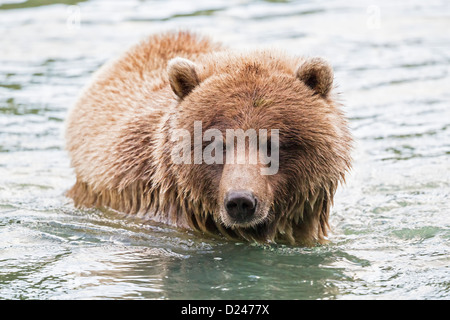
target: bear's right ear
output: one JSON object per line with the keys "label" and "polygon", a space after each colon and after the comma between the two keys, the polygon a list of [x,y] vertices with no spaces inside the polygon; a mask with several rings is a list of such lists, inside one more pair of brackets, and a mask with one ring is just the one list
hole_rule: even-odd
{"label": "bear's right ear", "polygon": [[306,84],[309,88],[313,90],[322,97],[326,98],[331,90],[333,85],[333,79],[334,77],[332,68],[328,62],[321,58],[312,58],[304,61],[298,68],[296,72],[296,77]]}
{"label": "bear's right ear", "polygon": [[172,89],[177,96],[182,99],[187,95],[200,83],[196,70],[196,65],[191,61],[187,59],[179,57],[177,57],[170,60],[168,64],[168,70],[169,82]]}

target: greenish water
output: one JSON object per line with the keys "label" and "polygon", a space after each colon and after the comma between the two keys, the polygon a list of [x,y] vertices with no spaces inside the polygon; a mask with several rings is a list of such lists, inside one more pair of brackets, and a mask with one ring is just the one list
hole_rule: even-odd
{"label": "greenish water", "polygon": [[[197,1],[193,3],[186,1],[26,1],[0,0],[0,299],[7,299],[293,299],[450,299],[450,241],[450,37],[450,7],[445,0],[428,3],[413,1],[394,3],[387,1]],[[287,246],[267,246],[211,240],[196,235],[98,210],[76,210],[63,194],[74,182],[62,136],[67,110],[93,72],[107,60],[150,33],[173,28],[187,28],[208,34],[236,48],[274,46],[295,54],[327,57],[335,68],[337,87],[357,141],[354,168],[345,185],[337,193],[331,219],[333,230],[329,245],[312,248],[299,248]]]}

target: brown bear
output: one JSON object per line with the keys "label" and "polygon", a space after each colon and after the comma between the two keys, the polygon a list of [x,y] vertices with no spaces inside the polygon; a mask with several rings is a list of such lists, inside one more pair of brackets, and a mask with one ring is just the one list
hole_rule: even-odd
{"label": "brown bear", "polygon": [[[104,207],[174,226],[228,238],[269,243],[273,242],[303,245],[311,245],[326,242],[329,214],[336,188],[350,168],[352,141],[347,122],[332,92],[334,71],[323,59],[295,57],[275,50],[234,51],[203,37],[186,32],[171,32],[153,36],[130,49],[116,60],[103,66],[83,92],[68,116],[66,134],[67,149],[78,180],[68,193],[77,207]],[[245,155],[241,162],[231,161],[237,154],[227,148],[238,144],[228,130],[243,130]],[[267,154],[250,162],[250,155],[258,151],[250,141],[249,133],[256,132],[260,147],[265,146]],[[227,162],[201,158],[208,152],[213,159],[221,159],[225,146]],[[211,133],[225,132],[223,140]],[[189,136],[183,140],[177,135],[181,132]],[[271,174],[261,170],[275,167]],[[205,134],[198,139],[199,127]]]}

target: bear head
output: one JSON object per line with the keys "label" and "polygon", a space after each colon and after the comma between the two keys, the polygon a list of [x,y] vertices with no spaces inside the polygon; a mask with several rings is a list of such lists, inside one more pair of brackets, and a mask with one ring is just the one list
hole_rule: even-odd
{"label": "bear head", "polygon": [[160,167],[160,181],[167,179],[169,171],[179,201],[192,210],[194,228],[205,230],[216,228],[224,234],[234,237],[267,241],[283,239],[290,243],[322,241],[327,234],[329,209],[338,183],[342,182],[351,162],[350,154],[352,140],[346,120],[333,93],[333,72],[331,66],[321,58],[303,59],[272,51],[260,51],[248,53],[231,53],[224,51],[191,60],[180,57],[170,60],[167,69],[167,78],[176,99],[162,123],[160,145],[164,155]]}

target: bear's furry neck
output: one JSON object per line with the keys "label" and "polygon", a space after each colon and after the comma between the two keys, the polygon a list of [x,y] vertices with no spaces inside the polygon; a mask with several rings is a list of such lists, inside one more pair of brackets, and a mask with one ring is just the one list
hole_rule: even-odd
{"label": "bear's furry neck", "polygon": [[[109,208],[124,213],[131,214],[144,220],[149,220],[177,227],[201,232],[206,235],[214,237],[220,235],[231,240],[242,240],[266,243],[282,243],[304,245],[309,246],[326,243],[326,239],[329,228],[328,219],[334,193],[334,187],[330,186],[329,190],[322,188],[315,193],[311,193],[306,197],[299,195],[297,199],[292,199],[290,204],[274,204],[269,219],[265,222],[252,228],[226,228],[214,213],[203,207],[202,203],[195,203],[186,199],[180,199],[175,191],[167,191],[162,194],[157,190],[153,189],[150,184],[142,181],[136,182],[122,189],[111,189],[96,191],[86,183],[77,181],[73,187],[68,191],[67,196],[73,199],[77,207]],[[277,212],[276,216],[273,212]]]}

